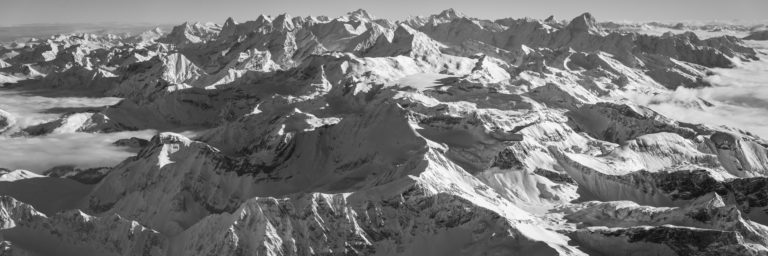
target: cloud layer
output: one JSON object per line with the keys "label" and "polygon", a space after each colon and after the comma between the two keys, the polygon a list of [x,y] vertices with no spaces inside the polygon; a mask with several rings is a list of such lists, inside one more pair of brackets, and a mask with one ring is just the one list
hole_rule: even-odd
{"label": "cloud layer", "polygon": [[26,92],[15,90],[2,89],[0,92],[0,109],[4,110],[12,114],[15,120],[17,126],[24,127],[52,120],[65,113],[83,111],[91,109],[96,109],[115,104],[120,100],[120,98],[108,97],[101,98],[79,97],[61,97],[54,95],[43,96],[41,95],[32,95]]}
{"label": "cloud layer", "polygon": [[[768,140],[768,54],[762,54],[760,61],[741,63],[738,67],[731,69],[711,69],[715,74],[706,78],[714,87],[693,89],[681,88],[668,94],[658,95],[651,97],[636,96],[632,99],[641,104],[646,105],[662,114],[681,121],[696,123],[701,123],[718,126],[723,125],[748,131]],[[700,108],[692,107],[689,103],[701,99],[714,104],[714,106],[704,106]],[[749,42],[764,52],[768,52],[768,42]]]}
{"label": "cloud layer", "polygon": [[117,140],[123,138],[138,137],[148,139],[156,133],[152,130],[144,130],[144,131],[97,134],[81,133],[55,134],[37,137],[0,138],[0,167],[11,169],[24,169],[39,173],[56,166],[65,165],[74,165],[81,168],[100,167],[110,167],[135,154],[131,152],[126,148],[117,147],[111,144]]}
{"label": "cloud layer", "polygon": [[[73,165],[83,168],[93,167],[112,166],[132,155],[126,148],[115,147],[111,144],[117,139],[135,137],[149,138],[156,132],[151,130],[146,131],[99,134],[76,133],[70,134],[55,134],[37,137],[9,137],[0,135],[0,167],[12,169],[25,169],[37,172],[41,172],[55,166],[64,165]],[[10,134],[24,127],[52,120],[65,113],[83,111],[100,108],[117,103],[120,98],[59,97],[60,95],[37,94],[32,95],[27,92],[7,90],[0,90],[0,108],[10,113],[15,122],[15,127],[5,134]]]}

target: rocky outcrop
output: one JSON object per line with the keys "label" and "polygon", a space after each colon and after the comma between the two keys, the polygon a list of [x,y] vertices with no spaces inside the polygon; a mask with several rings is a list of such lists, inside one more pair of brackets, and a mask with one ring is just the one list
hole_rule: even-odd
{"label": "rocky outcrop", "polygon": [[734,175],[740,177],[751,177],[764,176],[768,168],[768,150],[765,145],[746,138],[737,134],[725,132],[715,132],[705,141],[708,150],[717,155],[724,168]]}
{"label": "rocky outcrop", "polygon": [[[362,9],[336,18],[321,17],[263,16],[240,23],[229,17],[222,25],[185,23],[164,36],[157,29],[133,37],[66,35],[0,47],[0,75],[16,90],[50,90],[52,95],[118,96],[124,99],[109,107],[40,110],[55,117],[27,127],[16,127],[17,113],[0,113],[0,131],[12,128],[15,139],[56,139],[63,134],[155,129],[160,132],[150,140],[131,138],[115,141],[114,146],[136,154],[113,167],[82,169],[75,166],[56,166],[39,175],[24,171],[0,170],[0,244],[0,253],[72,254],[77,255],[454,255],[518,254],[553,255],[614,254],[761,255],[766,253],[766,194],[767,143],[752,134],[735,129],[679,122],[631,101],[632,97],[657,99],[667,94],[677,105],[705,110],[716,105],[703,99],[677,99],[678,87],[708,87],[710,68],[724,69],[755,60],[759,54],[747,43],[730,36],[701,38],[693,33],[649,35],[624,31],[625,25],[600,23],[588,12],[568,21],[525,19],[482,20],[450,9],[428,17],[414,17],[398,22],[376,18]],[[694,27],[668,25],[671,30]],[[176,132],[191,130],[189,138]]]}
{"label": "rocky outcrop", "polygon": [[56,134],[80,132],[113,132],[126,130],[125,127],[111,120],[107,116],[102,113],[84,112],[86,113],[73,113],[67,114],[53,121],[48,122],[26,127],[19,133],[22,134],[32,136],[36,136],[50,134]]}
{"label": "rocky outcrop", "polygon": [[126,74],[120,78],[120,83],[113,89],[108,92],[108,94],[117,96],[126,97],[138,101],[145,101],[153,99],[156,95],[192,87],[192,83],[206,73],[190,61],[181,53],[176,53],[165,56],[157,56],[148,61],[136,63],[131,65],[126,68]]}
{"label": "rocky outcrop", "polygon": [[42,177],[41,175],[25,170],[20,169],[18,170],[14,170],[14,171],[3,169],[4,170],[0,170],[0,182],[11,182],[19,180],[27,179],[32,178]]}
{"label": "rocky outcrop", "polygon": [[593,105],[586,105],[567,113],[573,122],[576,129],[584,131],[599,139],[618,143],[622,143],[628,140],[633,139],[640,135],[662,132],[669,132],[678,134],[685,138],[691,138],[695,136],[695,132],[687,128],[681,127],[674,121],[655,112],[648,108],[640,106],[622,105],[611,103],[598,103]]}
{"label": "rocky outcrop", "polygon": [[[51,254],[62,253],[75,254],[130,255],[165,255],[164,250],[167,246],[167,240],[155,231],[144,227],[134,221],[130,221],[116,215],[105,217],[93,217],[76,210],[62,212],[49,217],[37,211],[32,207],[9,196],[0,196],[0,230],[5,238],[12,244],[21,246],[34,253]],[[31,236],[36,237],[36,241],[29,241],[24,238]],[[10,253],[17,253],[16,248],[12,248]]]}
{"label": "rocky outcrop", "polygon": [[594,228],[578,231],[573,235],[574,240],[592,250],[605,254],[620,252],[629,255],[641,253],[650,253],[656,255],[713,255],[724,254],[747,255],[759,255],[764,252],[765,247],[755,247],[745,244],[742,237],[735,232],[731,232],[671,226],[659,226],[657,227],[610,228]]}
{"label": "rocky outcrop", "polygon": [[1,109],[0,110],[0,134],[9,129],[14,125],[15,121],[13,116],[9,113]]}
{"label": "rocky outcrop", "polygon": [[85,184],[95,184],[102,180],[111,169],[107,167],[101,167],[82,169],[69,165],[67,166],[57,166],[53,168],[47,170],[43,172],[43,175],[50,177],[61,178],[68,178],[79,182]]}
{"label": "rocky outcrop", "polygon": [[750,33],[748,36],[744,37],[745,40],[768,40],[768,30],[762,30],[758,31],[755,31]]}
{"label": "rocky outcrop", "polygon": [[173,28],[171,32],[158,40],[160,42],[176,45],[180,47],[184,47],[205,42],[217,36],[221,29],[218,25],[212,24],[191,23],[187,22]]}

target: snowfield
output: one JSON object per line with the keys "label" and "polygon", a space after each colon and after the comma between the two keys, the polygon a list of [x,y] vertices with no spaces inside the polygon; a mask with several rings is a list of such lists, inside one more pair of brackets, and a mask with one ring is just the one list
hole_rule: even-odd
{"label": "snowfield", "polygon": [[360,9],[339,17],[258,16],[249,21],[226,20],[222,23],[184,23],[165,32],[159,28],[129,35],[77,33],[3,43],[0,51],[0,255],[652,255],[768,255],[768,148],[766,115],[768,111],[768,49],[759,26],[711,23],[599,23],[589,12],[567,21],[527,19],[480,20],[450,9],[434,15],[395,20],[379,19]]}

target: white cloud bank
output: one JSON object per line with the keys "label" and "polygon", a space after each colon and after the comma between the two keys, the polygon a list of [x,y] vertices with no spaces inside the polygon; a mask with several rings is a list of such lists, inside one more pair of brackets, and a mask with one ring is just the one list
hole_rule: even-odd
{"label": "white cloud bank", "polygon": [[[759,48],[763,53],[760,61],[740,63],[738,67],[731,69],[713,69],[714,75],[707,77],[706,80],[713,84],[714,87],[694,89],[680,88],[669,94],[647,97],[637,96],[632,99],[639,103],[645,105],[669,117],[682,121],[694,123],[701,123],[718,126],[724,125],[752,132],[763,138],[768,139],[768,53],[768,42],[748,42],[753,46]],[[685,106],[684,102],[690,102],[697,99],[703,99],[715,105],[699,109]]]}
{"label": "white cloud bank", "polygon": [[81,168],[100,167],[112,167],[126,158],[136,154],[125,148],[117,147],[111,144],[116,140],[124,138],[137,137],[148,139],[156,133],[152,129],[142,131],[99,134],[81,133],[55,134],[37,137],[0,138],[0,167],[11,169],[24,169],[39,173],[56,166],[65,165],[74,165]]}
{"label": "white cloud bank", "polygon": [[[36,172],[41,172],[56,166],[65,165],[73,165],[83,168],[113,166],[128,157],[134,155],[125,148],[117,147],[111,144],[118,139],[134,137],[149,138],[156,133],[152,130],[113,133],[103,134],[74,133],[66,134],[54,134],[36,137],[9,137],[0,135],[0,167],[11,169],[25,169]],[[65,113],[75,111],[83,111],[94,108],[99,108],[117,103],[120,98],[62,97],[58,95],[37,94],[33,95],[21,91],[4,89],[0,91],[0,108],[10,113],[15,120],[15,127],[8,134],[28,126],[52,120]]]}

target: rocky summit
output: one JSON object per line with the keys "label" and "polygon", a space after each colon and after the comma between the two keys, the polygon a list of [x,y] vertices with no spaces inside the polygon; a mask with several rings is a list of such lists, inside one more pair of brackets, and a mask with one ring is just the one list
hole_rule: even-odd
{"label": "rocky summit", "polygon": [[[602,22],[587,12],[570,20],[544,19],[478,19],[452,9],[434,15],[387,21],[360,9],[337,18],[262,15],[247,21],[226,20],[222,23],[184,23],[166,31],[154,29],[134,35],[68,34],[4,44],[0,47],[0,91],[22,91],[32,99],[39,91],[66,97],[118,98],[104,106],[77,105],[45,110],[45,121],[29,122],[29,112],[0,108],[0,143],[95,138],[83,147],[93,147],[107,135],[120,137],[105,143],[104,150],[119,148],[130,155],[116,165],[83,166],[80,162],[62,162],[41,170],[0,169],[0,255],[482,255],[768,255],[768,143],[752,132],[733,127],[684,122],[660,113],[632,99],[713,87],[712,70],[736,69],[768,58],[756,45],[767,33],[734,26],[712,32],[712,28]],[[693,109],[706,109],[714,103],[696,97],[675,103]],[[660,34],[639,32],[650,27],[679,31]],[[140,138],[130,132],[156,130],[152,138]],[[96,160],[104,154],[82,155]]]}

